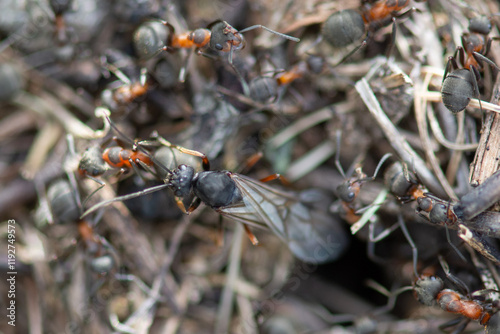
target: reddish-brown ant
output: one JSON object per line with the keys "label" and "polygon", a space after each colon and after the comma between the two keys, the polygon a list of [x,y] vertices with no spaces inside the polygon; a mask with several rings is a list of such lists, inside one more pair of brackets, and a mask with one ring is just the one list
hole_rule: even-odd
{"label": "reddish-brown ant", "polygon": [[[279,36],[297,42],[301,41],[297,38],[286,35],[275,31],[262,25],[255,25],[238,31],[225,21],[217,20],[208,25],[208,28],[201,28],[176,35],[175,29],[172,25],[165,21],[150,21],[138,28],[134,35],[135,49],[140,59],[149,59],[155,56],[158,52],[165,51],[171,51],[181,48],[191,48],[196,47],[197,52],[208,45],[213,51],[230,52],[230,63],[232,60],[232,51],[242,49],[245,45],[245,40],[241,34],[255,29],[261,28]],[[161,24],[169,30],[162,29]],[[151,43],[152,39],[156,43]],[[163,41],[164,45],[160,46]]]}
{"label": "reddish-brown ant", "polygon": [[280,87],[286,86],[310,72],[318,74],[322,71],[324,63],[322,58],[317,56],[308,56],[307,60],[302,60],[292,66],[292,68],[286,71],[278,71],[273,77],[261,76],[256,77],[250,81],[249,87],[250,93],[250,97],[254,100],[263,103],[276,100],[278,97],[278,91]]}
{"label": "reddish-brown ant", "polygon": [[[245,48],[245,40],[242,34],[251,30],[260,28],[284,38],[298,43],[300,39],[277,32],[262,25],[254,25],[238,31],[225,21],[217,20],[208,25],[208,28],[201,28],[176,35],[175,29],[172,25],[165,21],[151,21],[147,22],[138,28],[134,34],[134,46],[138,57],[142,60],[147,60],[152,58],[162,51],[173,51],[182,48],[191,48],[195,47],[195,52],[200,55],[210,56],[200,50],[207,47],[216,52],[220,52],[229,53],[228,61],[235,71],[242,84],[246,95],[249,96],[249,90],[240,73],[233,64],[233,51]],[[182,82],[184,79],[184,66],[179,75]]]}
{"label": "reddish-brown ant", "polygon": [[[498,301],[485,301],[478,297],[482,294],[490,292],[489,290],[481,290],[474,293],[474,297],[471,297],[465,284],[455,276],[450,273],[448,266],[440,256],[441,264],[446,275],[460,290],[464,291],[464,294],[451,289],[444,289],[444,283],[440,277],[429,275],[422,275],[418,277],[414,284],[413,289],[416,299],[425,305],[430,306],[437,305],[445,311],[463,316],[468,320],[463,323],[461,328],[456,331],[457,333],[463,330],[470,320],[478,321],[482,326],[487,325],[490,319],[498,310]],[[447,327],[446,323],[443,327]]]}
{"label": "reddish-brown ant", "polygon": [[347,59],[365,45],[373,33],[377,30],[388,25],[393,22],[392,42],[391,47],[394,43],[396,28],[395,19],[402,18],[408,16],[415,8],[411,8],[404,12],[399,12],[408,7],[410,0],[363,0],[360,11],[349,9],[336,12],[329,16],[325,22],[322,29],[322,35],[325,40],[335,48],[346,47],[359,40],[365,35],[364,39],[360,45],[346,55],[340,62],[341,63]]}
{"label": "reddish-brown ant", "polygon": [[149,91],[150,87],[147,76],[146,69],[142,67],[138,80],[133,81],[123,73],[121,69],[114,65],[114,63],[118,63],[132,66],[135,71],[136,68],[131,58],[114,50],[108,50],[102,66],[117,77],[119,81],[111,83],[109,87],[103,91],[101,95],[102,101],[110,110],[115,111],[122,107],[127,106],[134,101],[143,96]]}
{"label": "reddish-brown ant", "polygon": [[[131,142],[127,143],[116,137],[111,138],[119,145],[117,146],[108,147],[103,150],[100,146],[93,146],[87,149],[83,154],[78,167],[79,173],[103,185],[103,182],[95,178],[95,177],[103,175],[108,170],[114,168],[120,168],[122,173],[134,168],[138,165],[148,170],[153,166],[153,162],[148,155],[137,150],[136,144]],[[127,148],[128,144],[132,145],[132,148]]]}

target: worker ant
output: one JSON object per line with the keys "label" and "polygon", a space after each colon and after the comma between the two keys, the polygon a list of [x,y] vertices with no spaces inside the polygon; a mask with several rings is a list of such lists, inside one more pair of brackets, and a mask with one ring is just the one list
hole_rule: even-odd
{"label": "worker ant", "polygon": [[156,20],[146,22],[138,28],[134,34],[134,47],[139,58],[143,60],[147,60],[152,58],[162,51],[174,51],[181,48],[191,48],[196,47],[195,52],[200,54],[201,49],[208,46],[215,51],[230,52],[230,62],[232,62],[232,51],[244,48],[246,43],[242,34],[251,30],[260,28],[284,38],[298,43],[300,39],[275,31],[262,25],[254,25],[238,31],[225,21],[217,20],[209,24],[207,28],[201,28],[176,35],[175,28],[166,21]]}
{"label": "worker ant", "polygon": [[470,246],[494,263],[500,264],[500,252],[487,241],[483,237],[483,235],[488,236],[499,237],[498,230],[495,226],[498,216],[490,217],[479,215],[477,219],[465,220],[463,221],[458,219],[454,209],[455,204],[444,201],[426,192],[425,195],[417,200],[418,204],[416,212],[418,215],[428,220],[433,224],[446,226],[447,237],[450,244],[461,257],[460,253],[450,241],[448,233],[448,226],[453,226],[458,228],[458,236]]}
{"label": "worker ant", "polygon": [[83,243],[86,251],[89,256],[89,265],[92,270],[102,275],[108,273],[114,266],[116,262],[116,256],[110,244],[102,237],[95,233],[94,228],[95,224],[86,219],[79,219],[82,212],[82,203],[79,195],[76,189],[76,183],[63,179],[58,179],[51,184],[47,190],[46,195],[50,208],[51,220],[64,225],[76,224],[79,237]]}
{"label": "worker ant", "polygon": [[49,0],[49,4],[55,16],[55,35],[59,43],[64,43],[68,41],[68,29],[64,18],[64,14],[70,10],[73,4],[73,0]]}
{"label": "worker ant", "polygon": [[337,169],[344,179],[344,182],[337,186],[336,192],[341,202],[342,208],[342,213],[343,217],[348,223],[353,224],[357,222],[360,217],[354,201],[357,197],[363,184],[368,181],[373,181],[378,173],[383,164],[392,154],[389,153],[384,155],[379,162],[376,168],[373,176],[369,177],[363,173],[360,167],[355,170],[355,174],[350,177],[346,176],[340,163],[340,130],[337,133],[337,149],[335,159],[335,164]]}
{"label": "worker ant", "polygon": [[411,8],[404,12],[399,12],[408,7],[410,0],[363,0],[360,11],[352,9],[348,9],[336,12],[329,16],[322,26],[322,36],[329,44],[335,48],[341,48],[346,47],[360,40],[364,34],[366,36],[360,45],[343,57],[339,64],[345,61],[362,47],[366,45],[373,33],[383,27],[388,26],[392,21],[393,27],[391,47],[388,51],[390,53],[395,40],[396,26],[395,20],[406,17],[412,13],[415,9]]}
{"label": "worker ant", "polygon": [[[96,204],[81,216],[84,217],[98,209],[114,202],[126,200],[167,188],[172,189],[177,203],[180,209],[187,214],[192,213],[202,202],[223,216],[244,224],[245,230],[253,244],[257,244],[258,240],[250,230],[248,226],[270,229],[276,235],[286,244],[295,256],[304,261],[314,263],[321,263],[334,260],[340,256],[346,247],[348,240],[337,221],[325,211],[315,205],[318,195],[312,190],[305,190],[300,192],[282,191],[269,186],[265,182],[279,178],[278,173],[258,181],[239,174],[227,171],[210,171],[210,163],[205,154],[173,144],[159,136],[145,143],[149,145],[155,142],[187,154],[199,157],[202,161],[203,171],[197,173],[191,165],[179,165],[176,169],[171,170],[152,157],[153,162],[166,173],[163,185],[153,187],[134,193]],[[191,196],[195,197],[188,207],[184,206],[183,199]],[[139,149],[148,154],[139,144]]]}
{"label": "worker ant", "polygon": [[[432,306],[437,305],[442,309],[447,312],[461,315],[466,319],[455,332],[458,333],[464,330],[467,325],[471,320],[478,321],[482,326],[487,326],[492,316],[498,312],[500,305],[498,300],[486,300],[483,296],[491,292],[490,290],[480,290],[470,294],[467,286],[450,272],[447,264],[440,255],[440,263],[447,277],[460,291],[449,289],[444,289],[444,283],[442,279],[436,276],[430,275],[419,275],[413,286],[414,295],[418,301],[427,306]],[[442,328],[449,327],[450,324],[445,324],[439,327]]]}
{"label": "worker ant", "polygon": [[[137,144],[131,141],[125,136],[123,140],[115,136],[111,139],[106,140],[102,145],[89,147],[83,154],[78,167],[79,174],[93,180],[104,187],[104,183],[95,177],[103,175],[107,171],[111,169],[119,169],[121,174],[133,169],[137,172],[137,166],[140,166],[144,169],[150,171],[150,167],[152,167],[153,163],[149,156],[137,149]],[[117,146],[103,148],[108,144],[110,140],[116,142]],[[126,148],[131,146],[133,148]]]}
{"label": "worker ant", "polygon": [[[167,51],[172,52],[179,49],[189,49],[195,47],[195,54],[211,57],[202,51],[203,48],[209,47],[212,51],[225,53],[229,52],[228,61],[230,65],[235,71],[240,81],[247,96],[249,95],[249,91],[240,73],[233,63],[233,52],[244,48],[246,43],[242,34],[255,29],[260,28],[284,38],[298,43],[300,39],[275,31],[262,25],[254,25],[238,31],[228,23],[222,20],[216,20],[210,24],[205,28],[201,28],[183,33],[177,34],[174,27],[169,23],[165,21],[150,21],[145,23],[138,28],[134,34],[134,47],[139,59],[144,61],[152,58],[163,51]],[[184,70],[181,70],[179,77],[184,82]]]}
{"label": "worker ant", "polygon": [[278,98],[278,90],[280,87],[284,87],[301,78],[309,72],[318,74],[323,70],[324,62],[321,57],[310,55],[306,60],[302,60],[292,66],[289,70],[283,71],[277,71],[273,77],[259,76],[251,80],[249,85],[250,97],[254,100],[261,103],[272,102]]}
{"label": "worker ant", "polygon": [[[119,51],[110,49],[106,51],[106,53],[101,59],[102,66],[108,71],[118,78],[118,81],[112,82],[101,94],[102,103],[108,108],[115,112],[122,108],[127,107],[133,102],[146,95],[151,87],[151,85],[148,81],[147,73],[145,68],[140,68],[139,80],[132,80],[123,72],[121,68],[130,69],[135,72],[138,71],[132,59]],[[120,66],[114,65],[116,64],[120,64]]]}
{"label": "worker ant", "polygon": [[385,170],[384,179],[384,183],[391,193],[398,198],[401,202],[406,203],[413,200],[417,200],[423,196],[425,190],[418,180],[415,174],[407,169],[407,165],[397,161]]}
{"label": "worker ant", "polygon": [[[490,20],[485,17],[478,17],[470,20],[469,27],[469,31],[463,33],[461,38],[462,46],[457,46],[454,55],[449,57],[443,78],[441,91],[443,104],[453,113],[455,114],[465,109],[472,97],[477,98],[481,107],[479,88],[478,82],[481,80],[480,72],[483,68],[483,62],[484,62],[500,71],[500,67],[487,57],[493,39],[488,36],[492,27]],[[462,67],[460,69],[457,59]]]}

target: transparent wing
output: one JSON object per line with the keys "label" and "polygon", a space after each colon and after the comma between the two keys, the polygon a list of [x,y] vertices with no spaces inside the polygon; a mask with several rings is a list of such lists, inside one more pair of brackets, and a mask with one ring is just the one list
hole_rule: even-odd
{"label": "transparent wing", "polygon": [[291,192],[283,192],[270,187],[265,184],[238,174],[230,174],[242,194],[242,201],[234,204],[216,209],[219,213],[239,222],[263,228],[268,228],[286,243],[295,256],[306,262],[315,263],[321,263],[334,260],[339,256],[347,246],[348,240],[338,221],[326,212],[327,208],[319,208],[309,204],[315,201],[315,196],[309,191],[299,193]]}

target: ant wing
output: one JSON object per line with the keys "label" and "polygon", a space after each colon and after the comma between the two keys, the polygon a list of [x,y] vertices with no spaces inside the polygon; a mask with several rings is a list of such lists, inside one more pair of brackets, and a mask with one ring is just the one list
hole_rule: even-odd
{"label": "ant wing", "polygon": [[325,212],[306,205],[302,199],[302,193],[283,192],[270,187],[258,181],[236,174],[230,174],[242,194],[242,201],[234,204],[216,209],[219,213],[239,222],[263,228],[270,228],[289,248],[296,257],[306,262],[313,263],[324,263],[338,258],[347,245],[347,239],[338,222]]}

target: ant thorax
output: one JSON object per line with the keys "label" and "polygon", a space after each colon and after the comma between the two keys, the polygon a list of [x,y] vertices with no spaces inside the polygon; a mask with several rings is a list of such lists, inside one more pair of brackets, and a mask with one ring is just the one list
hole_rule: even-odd
{"label": "ant thorax", "polygon": [[242,195],[235,182],[230,176],[230,172],[224,171],[205,171],[196,174],[193,180],[193,190],[196,196],[202,200],[206,204],[212,207],[221,207],[230,205],[242,201],[243,199]]}

